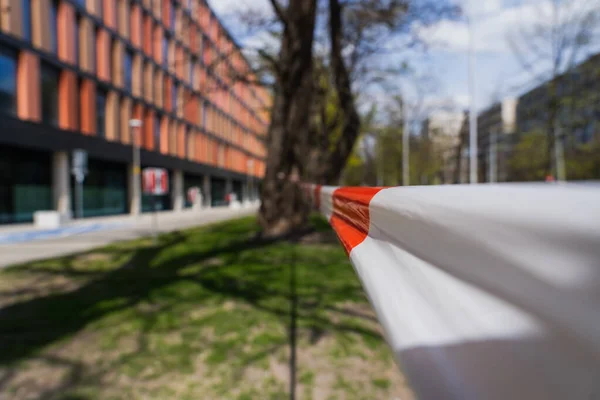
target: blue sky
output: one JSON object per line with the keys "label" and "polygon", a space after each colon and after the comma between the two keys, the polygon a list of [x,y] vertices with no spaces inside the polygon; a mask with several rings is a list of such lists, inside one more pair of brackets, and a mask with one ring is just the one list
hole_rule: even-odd
{"label": "blue sky", "polygon": [[[473,35],[476,52],[476,102],[478,110],[488,106],[495,100],[516,95],[523,92],[532,86],[533,76],[522,68],[509,45],[509,37],[518,37],[518,27],[530,25],[531,21],[539,20],[540,16],[549,9],[550,0],[455,0],[462,8],[465,15],[471,18]],[[386,62],[394,63],[406,58],[414,68],[429,79],[436,90],[427,96],[426,102],[433,104],[448,104],[458,110],[468,107],[468,56],[469,31],[466,21],[444,21],[425,28],[414,27],[415,31],[428,45],[428,50],[424,52],[388,56]],[[211,5],[241,44],[257,45],[265,39],[260,33],[250,37],[242,36],[237,16],[240,10],[260,10],[265,13],[272,12],[267,0],[210,0]],[[385,103],[386,92],[380,89],[374,88],[371,96],[373,100]],[[398,84],[406,92],[410,93],[411,82],[406,79],[398,79]],[[583,1],[588,5],[597,0],[564,0],[570,4]],[[538,64],[542,70],[545,65]]]}

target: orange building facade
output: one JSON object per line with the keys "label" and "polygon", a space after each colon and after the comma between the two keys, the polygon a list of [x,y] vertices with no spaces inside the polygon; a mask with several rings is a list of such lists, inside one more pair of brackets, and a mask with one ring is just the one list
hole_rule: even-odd
{"label": "orange building facade", "polygon": [[[179,210],[192,205],[185,194],[192,186],[201,188],[205,206],[223,205],[227,193],[235,193],[240,200],[253,200],[256,196],[256,185],[264,173],[266,152],[264,142],[269,120],[268,110],[270,98],[266,89],[246,84],[236,76],[249,77],[250,69],[240,50],[204,0],[0,0],[0,223],[29,221],[35,210],[50,209],[73,215],[78,199],[74,198],[75,183],[71,175],[71,155],[74,149],[86,150],[89,160],[89,171],[83,186],[84,216],[137,212],[150,209],[150,199],[135,197],[133,157],[134,137],[141,148],[141,166],[162,167],[169,171],[171,193],[158,200],[159,208]],[[131,120],[141,120],[141,128],[131,127]]]}

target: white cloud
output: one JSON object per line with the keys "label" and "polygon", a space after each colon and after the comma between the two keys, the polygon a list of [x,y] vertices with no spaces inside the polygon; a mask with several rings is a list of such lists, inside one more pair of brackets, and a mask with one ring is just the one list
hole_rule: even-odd
{"label": "white cloud", "polygon": [[[471,18],[474,46],[476,51],[502,54],[511,52],[508,40],[510,36],[514,36],[518,27],[530,25],[534,21],[544,20],[541,16],[550,16],[551,0],[541,0],[523,1],[503,8],[501,0],[472,1],[470,9],[468,4],[464,5],[465,15]],[[435,48],[451,52],[468,52],[469,40],[469,29],[466,21],[455,21],[443,20],[431,26],[425,27],[416,25],[415,29],[420,38]],[[570,3],[564,2],[562,8],[566,10]],[[547,18],[549,24],[552,18]],[[583,0],[573,0],[579,2]]]}
{"label": "white cloud", "polygon": [[273,11],[271,5],[268,0],[208,0],[209,5],[214,12],[221,17],[239,14],[249,10],[263,13],[266,15],[271,15]]}

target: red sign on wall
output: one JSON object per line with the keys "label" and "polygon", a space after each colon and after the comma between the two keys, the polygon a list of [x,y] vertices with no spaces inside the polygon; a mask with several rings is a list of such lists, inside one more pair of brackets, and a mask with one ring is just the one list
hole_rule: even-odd
{"label": "red sign on wall", "polygon": [[158,168],[145,168],[143,171],[143,191],[145,194],[154,195],[158,196],[167,194],[169,190],[168,173],[166,169]]}

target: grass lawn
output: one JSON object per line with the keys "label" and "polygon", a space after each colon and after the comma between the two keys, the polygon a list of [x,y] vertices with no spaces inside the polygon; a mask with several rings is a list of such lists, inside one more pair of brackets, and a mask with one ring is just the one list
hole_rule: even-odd
{"label": "grass lawn", "polygon": [[[288,399],[292,390],[298,399],[412,399],[411,394],[382,337],[380,329],[345,253],[337,242],[317,240],[265,242],[252,240],[257,228],[253,217],[165,235],[155,243],[148,239],[125,242],[77,255],[18,266],[0,271],[0,399],[51,399],[74,400],[99,399]],[[319,220],[314,220],[319,237],[329,236],[328,226]]]}

